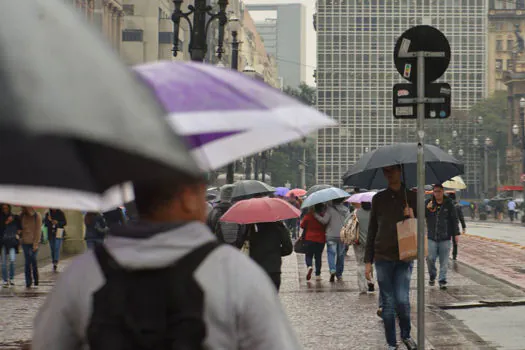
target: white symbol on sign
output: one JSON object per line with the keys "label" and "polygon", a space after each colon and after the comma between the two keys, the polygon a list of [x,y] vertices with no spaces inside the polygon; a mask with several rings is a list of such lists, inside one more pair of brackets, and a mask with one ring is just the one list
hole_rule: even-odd
{"label": "white symbol on sign", "polygon": [[395,112],[396,116],[412,116],[413,114],[413,107],[411,106],[404,106],[402,107],[396,107],[396,111]]}
{"label": "white symbol on sign", "polygon": [[397,94],[398,97],[409,96],[409,91],[405,89],[401,89],[403,90],[399,90]]}
{"label": "white symbol on sign", "polygon": [[451,94],[451,89],[447,88],[441,88],[440,90],[440,94],[449,95]]}
{"label": "white symbol on sign", "polygon": [[431,110],[430,112],[430,116],[431,118],[435,118],[436,116],[437,115],[435,110]]}
{"label": "white symbol on sign", "polygon": [[398,56],[401,57],[403,57],[403,55],[407,54],[411,43],[411,40],[404,38],[403,37],[400,47]]}

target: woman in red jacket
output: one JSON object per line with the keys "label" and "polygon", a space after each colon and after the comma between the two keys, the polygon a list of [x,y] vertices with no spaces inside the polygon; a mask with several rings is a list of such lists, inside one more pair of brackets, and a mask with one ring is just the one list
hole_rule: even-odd
{"label": "woman in red jacket", "polygon": [[302,238],[307,242],[308,251],[305,255],[305,257],[307,268],[307,274],[306,278],[308,282],[311,278],[313,270],[313,260],[315,257],[315,271],[316,279],[320,281],[322,256],[326,240],[325,226],[318,222],[314,215],[314,211],[320,214],[324,213],[325,208],[324,204],[318,204],[309,211],[303,218],[300,225],[303,230],[303,234]]}

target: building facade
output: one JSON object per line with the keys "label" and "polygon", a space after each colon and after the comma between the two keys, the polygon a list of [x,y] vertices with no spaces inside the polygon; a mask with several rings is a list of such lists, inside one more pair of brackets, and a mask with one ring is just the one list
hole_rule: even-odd
{"label": "building facade", "polygon": [[[173,24],[171,17],[173,10],[173,3],[168,0],[154,0],[150,1],[134,0],[121,0],[125,14],[123,24],[123,28],[121,34],[122,39],[121,50],[121,55],[123,59],[127,64],[132,65],[160,60],[189,60],[188,46],[189,40],[189,32],[187,22],[182,19],[179,33],[179,48],[183,50],[178,53],[176,57],[173,56]],[[184,2],[183,7],[186,9],[189,3]]]}
{"label": "building facade", "polygon": [[[317,151],[317,183],[341,185],[341,177],[348,168],[358,160],[362,153],[393,142],[415,140],[414,121],[396,121],[392,115],[392,88],[395,83],[404,82],[396,70],[393,61],[393,50],[398,37],[410,27],[423,24],[435,26],[447,35],[452,51],[451,65],[442,79],[451,84],[453,92],[453,109],[459,114],[467,112],[473,104],[486,96],[486,65],[487,5],[484,0],[423,0],[419,1],[405,0],[319,0],[316,8],[317,46],[317,67],[316,74],[318,93],[318,108],[339,122],[339,126],[318,132]],[[466,181],[473,185],[475,168],[472,159],[467,161]],[[448,120],[432,122],[447,124]]]}
{"label": "building facade", "polygon": [[122,28],[123,14],[122,0],[66,0],[66,2],[74,5],[85,18],[89,24],[93,24],[96,28],[100,29],[111,45],[116,51],[120,52],[121,44],[121,38],[120,33]]}
{"label": "building facade", "polygon": [[525,5],[523,1],[517,0],[502,1],[500,0],[490,0],[488,16],[489,22],[488,51],[488,84],[489,94],[498,90],[506,90],[507,88],[503,81],[503,71],[512,70],[513,56],[517,48],[516,34],[525,29]]}
{"label": "building facade", "polygon": [[265,45],[269,54],[273,55],[278,65],[278,73],[283,81],[283,85],[297,88],[300,84],[306,80],[306,9],[304,5],[299,3],[295,4],[257,4],[249,2],[246,6],[249,11],[257,18],[256,14],[258,11],[275,13],[274,17],[266,18],[261,20],[257,19],[255,23],[256,29],[259,33]]}

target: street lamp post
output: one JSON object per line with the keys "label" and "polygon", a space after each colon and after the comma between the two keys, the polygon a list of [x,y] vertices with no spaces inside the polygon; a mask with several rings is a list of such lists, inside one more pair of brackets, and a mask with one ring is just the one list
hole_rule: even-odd
{"label": "street lamp post", "polygon": [[[523,97],[521,98],[520,99],[520,116],[521,136],[521,173],[525,173],[525,98]],[[523,187],[523,200],[525,200],[525,183],[522,182],[521,184]],[[521,180],[521,174],[520,175],[520,182]]]}
{"label": "street lamp post", "polygon": [[484,191],[486,196],[488,196],[489,188],[488,160],[488,156],[489,148],[492,144],[492,140],[488,137],[485,139],[484,150]]}
{"label": "street lamp post", "polygon": [[[480,188],[481,186],[478,179],[479,171],[478,173],[478,168],[477,166],[474,173],[475,177],[475,187],[476,197],[480,198],[480,192],[481,194]],[[474,137],[473,142],[475,153],[479,155],[479,141],[477,137]],[[478,164],[478,162],[475,163]]]}
{"label": "street lamp post", "polygon": [[[188,5],[188,12],[182,12],[181,7],[184,0],[173,0],[175,8],[171,18],[174,24],[173,51],[175,57],[180,50],[179,45],[179,36],[180,22],[182,18],[186,20],[189,26],[190,32],[189,52],[193,61],[203,62],[205,58],[207,50],[207,45],[206,41],[208,28],[212,21],[218,19],[219,23],[219,30],[217,55],[220,60],[224,51],[223,47],[225,27],[228,21],[226,13],[226,8],[228,4],[228,0],[218,0],[219,10],[216,14],[212,12],[212,7],[208,5],[206,0],[195,0],[193,5]],[[190,15],[193,15],[193,24],[190,20]],[[207,21],[206,16],[211,16]]]}
{"label": "street lamp post", "polygon": [[[231,68],[236,71],[238,71],[238,67],[239,47],[240,43],[237,38],[238,38],[239,24],[239,19],[232,16],[229,21],[232,28],[232,51]],[[234,163],[229,163],[227,167],[226,183],[230,184],[234,184]]]}

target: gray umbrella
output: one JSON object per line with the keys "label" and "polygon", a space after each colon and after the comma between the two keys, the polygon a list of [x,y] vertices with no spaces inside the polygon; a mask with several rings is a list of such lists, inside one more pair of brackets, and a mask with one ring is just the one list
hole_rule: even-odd
{"label": "gray umbrella", "polygon": [[[9,170],[0,173],[0,186],[55,188],[93,193],[102,193],[113,185],[128,181],[156,181],[160,178],[195,177],[200,176],[200,171],[183,141],[175,135],[165,120],[165,112],[149,89],[117,58],[115,54],[75,12],[73,8],[58,0],[6,0],[0,2],[0,122],[0,164],[9,165]],[[0,201],[8,201],[7,190],[0,193]],[[33,200],[25,198],[26,204]],[[34,202],[40,202],[35,196]]]}
{"label": "gray umbrella", "polygon": [[312,194],[318,191],[334,187],[326,184],[319,184],[311,187],[307,192],[304,197],[306,198]]}
{"label": "gray umbrella", "polygon": [[262,195],[271,194],[275,192],[275,188],[263,182],[255,180],[244,180],[236,183],[233,191],[232,198],[237,199],[252,197],[256,195]]}
{"label": "gray umbrella", "polygon": [[[379,148],[380,149],[364,154],[358,162],[351,167],[343,177],[344,185],[374,189],[378,189],[387,187],[387,183],[382,172],[383,167],[395,165],[403,165],[404,183],[408,188],[417,186],[417,143],[399,143]],[[424,145],[424,150],[426,177],[425,184],[440,184],[456,176],[464,173],[464,165],[459,161],[436,146],[428,145]]]}

